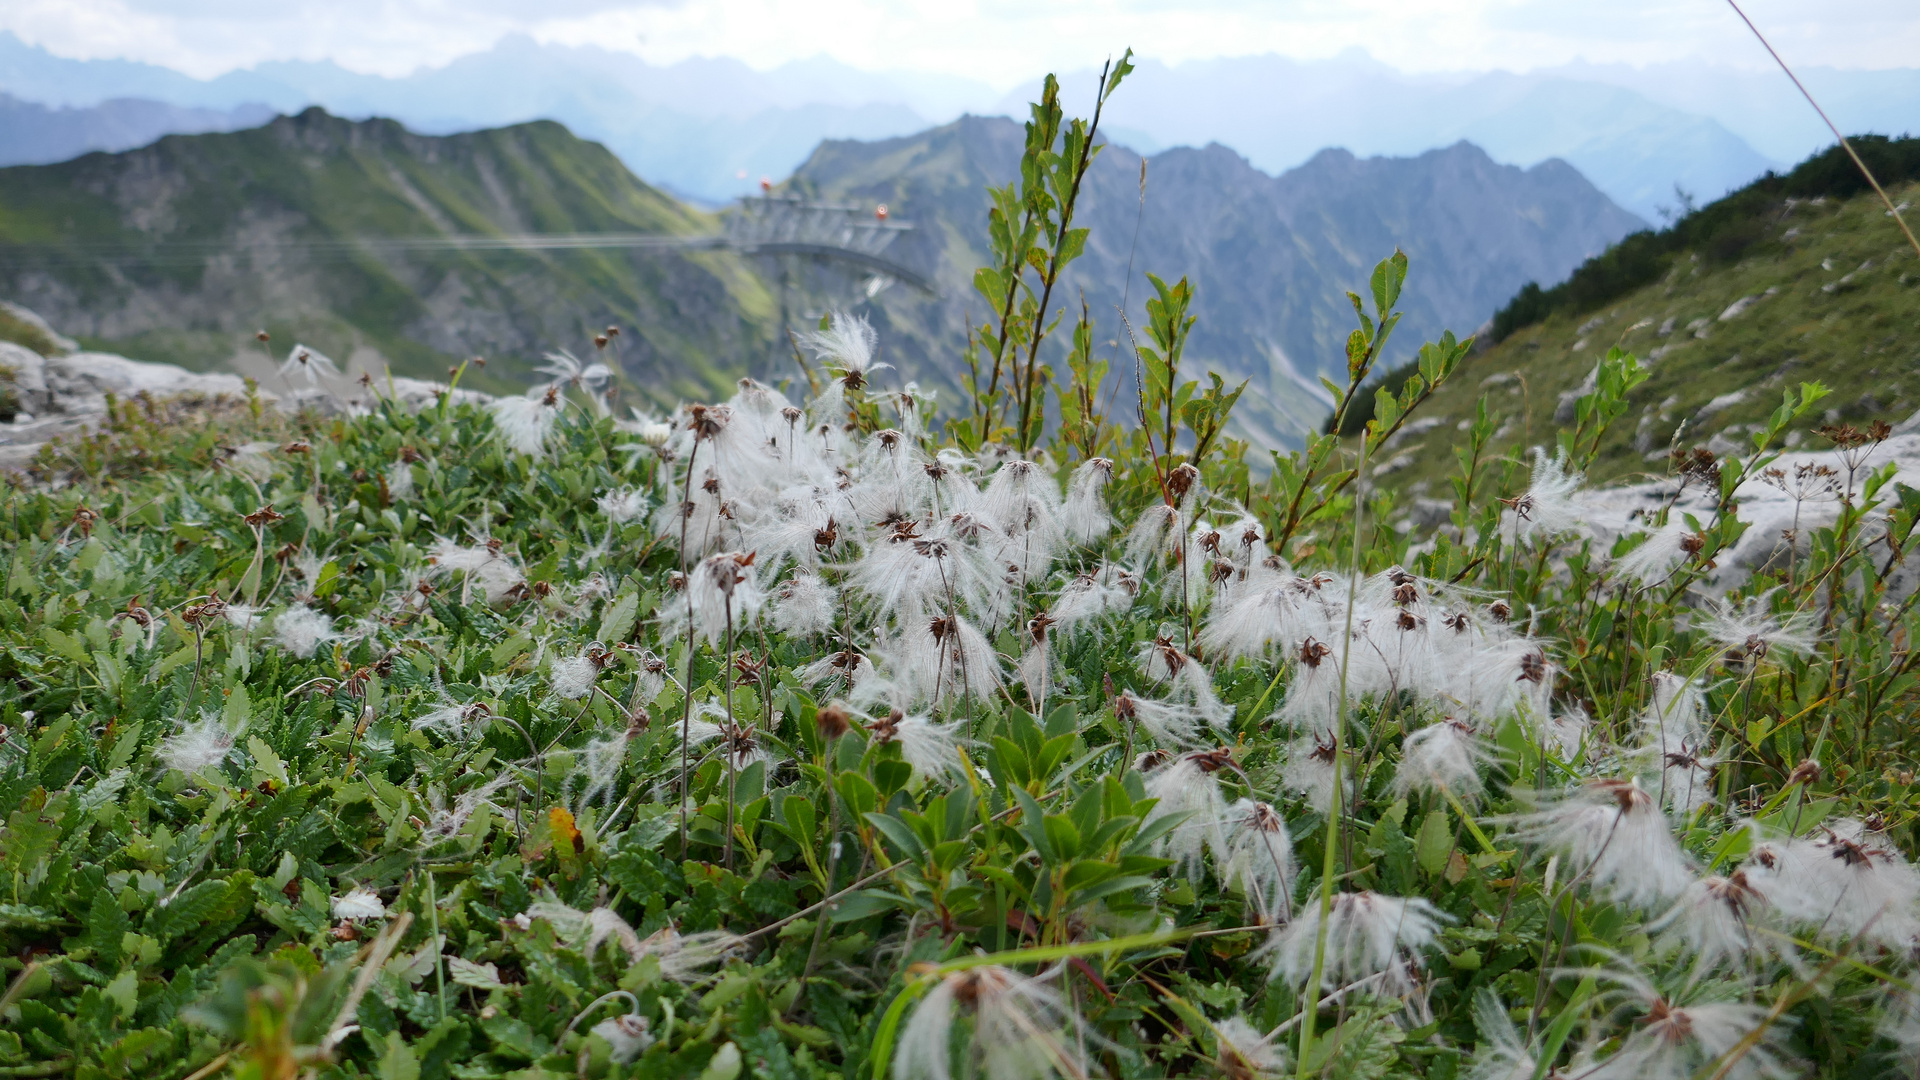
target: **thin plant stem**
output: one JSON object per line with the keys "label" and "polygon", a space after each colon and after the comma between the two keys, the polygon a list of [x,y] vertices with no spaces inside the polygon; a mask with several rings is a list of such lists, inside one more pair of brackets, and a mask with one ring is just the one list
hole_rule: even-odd
{"label": "thin plant stem", "polygon": [[191,723],[192,712],[197,696],[197,687],[202,667],[204,634],[199,620],[195,620],[195,664],[183,715],[183,721]]}
{"label": "thin plant stem", "polygon": [[679,795],[680,801],[678,829],[680,848],[683,857],[687,847],[689,786],[690,729],[694,655],[696,650],[694,639],[692,587],[686,544],[688,521],[690,517],[691,488],[700,440],[697,433],[689,453],[686,477],[683,486],[679,548],[679,557],[682,587],[687,597],[687,639],[686,676],[683,688],[683,712],[681,730]]}
{"label": "thin plant stem", "polygon": [[[1307,1076],[1316,1019],[1320,1003],[1319,991],[1325,968],[1327,942],[1335,879],[1334,869],[1340,820],[1344,741],[1349,716],[1348,685],[1353,613],[1362,566],[1360,541],[1365,507],[1364,494],[1355,498],[1351,561],[1341,655],[1339,696],[1333,747],[1333,788],[1328,802],[1317,930],[1313,966],[1304,994],[1296,1076],[1301,1080]],[[1370,449],[1370,439],[1363,432],[1360,449],[1359,470],[1364,472]]]}
{"label": "thin plant stem", "polygon": [[839,825],[839,801],[833,789],[833,780],[839,742],[837,738],[824,748],[823,759],[828,782],[826,796],[829,804],[828,857],[822,900],[818,906],[820,910],[809,950],[800,979],[801,989],[799,993],[804,994],[807,981],[815,965],[824,937],[825,928],[831,917],[830,902],[840,894],[832,892],[840,851],[838,839]]}
{"label": "thin plant stem", "polygon": [[430,931],[433,935],[435,971],[437,985],[438,1019],[444,1021],[447,1015],[445,971],[442,954],[443,947],[438,919],[437,891],[433,869],[429,865],[425,870],[428,889],[428,902],[430,921]]}
{"label": "thin plant stem", "polygon": [[[727,772],[726,828],[723,846],[723,864],[731,871],[733,864],[734,818],[737,776],[737,756],[732,745],[727,745],[724,756]],[[737,731],[733,708],[733,679],[723,663],[722,676],[727,723],[727,738],[732,741]],[[731,596],[730,591],[725,598],[726,632],[726,656],[730,661],[733,651],[733,621],[731,617]]]}
{"label": "thin plant stem", "polygon": [[1772,57],[1834,134],[1839,143],[1886,206],[1916,254],[1920,257],[1920,243],[1902,215],[1900,208],[1896,206],[1847,138],[1841,132],[1783,59],[1735,0],[1728,0],[1729,5]]}

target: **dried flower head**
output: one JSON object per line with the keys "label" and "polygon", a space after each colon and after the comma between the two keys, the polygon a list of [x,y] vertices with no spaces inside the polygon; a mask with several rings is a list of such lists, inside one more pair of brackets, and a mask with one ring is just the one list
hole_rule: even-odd
{"label": "dried flower head", "polygon": [[1076,1078],[1088,1076],[1077,1016],[1049,979],[1030,977],[1000,965],[983,965],[944,975],[916,1006],[900,1033],[893,1066],[894,1080],[951,1080],[952,1032],[956,1015],[972,1016],[970,1037],[965,1052],[976,1075],[1002,1080],[1042,1080],[1055,1076]]}
{"label": "dried flower head", "polygon": [[[1412,980],[1412,969],[1421,965],[1420,954],[1436,944],[1440,925],[1450,919],[1424,899],[1395,897],[1368,891],[1336,894],[1325,917],[1326,933],[1321,987],[1326,990],[1378,976],[1380,993],[1390,996],[1402,992]],[[1255,954],[1271,958],[1272,977],[1301,987],[1311,979],[1320,942],[1322,915],[1319,905],[1308,903],[1286,929],[1279,932]]]}

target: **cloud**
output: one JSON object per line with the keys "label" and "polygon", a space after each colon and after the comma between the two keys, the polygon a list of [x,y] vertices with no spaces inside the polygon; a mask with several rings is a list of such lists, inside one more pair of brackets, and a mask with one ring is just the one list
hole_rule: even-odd
{"label": "cloud", "polygon": [[681,0],[400,0],[296,0],[267,4],[251,0],[13,0],[0,13],[0,27],[59,56],[81,59],[122,58],[160,65],[202,78],[271,61],[332,61],[359,72],[397,76],[487,49],[507,35],[530,33],[557,21],[577,21],[670,8]]}
{"label": "cloud", "polygon": [[[553,43],[598,45],[664,63],[697,56],[731,56],[761,68],[823,54],[860,68],[966,75],[1006,88],[1048,69],[1079,69],[1129,45],[1164,62],[1273,52],[1300,58],[1329,57],[1358,46],[1406,71],[1525,70],[1574,62],[1645,64],[1693,58],[1758,67],[1770,63],[1729,8],[1716,0],[1612,0],[1600,5],[1547,0],[1056,0],[815,0],[467,0],[302,0],[270,5],[251,0],[13,0],[0,15],[0,27],[66,57],[143,59],[202,77],[275,59],[332,60],[354,70],[394,75],[444,63],[520,32]],[[1748,11],[1794,64],[1905,68],[1920,54],[1920,9],[1910,0],[1747,0]]]}

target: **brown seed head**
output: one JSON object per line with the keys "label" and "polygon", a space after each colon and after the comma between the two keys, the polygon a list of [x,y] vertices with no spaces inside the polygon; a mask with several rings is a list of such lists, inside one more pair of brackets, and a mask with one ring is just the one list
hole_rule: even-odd
{"label": "brown seed head", "polygon": [[1649,1009],[1646,1018],[1646,1028],[1660,1040],[1675,1045],[1685,1042],[1690,1037],[1693,1025],[1691,1016],[1683,1009],[1672,1008],[1663,998],[1656,998]]}
{"label": "brown seed head", "polygon": [[271,504],[265,504],[255,511],[244,516],[243,520],[250,526],[256,528],[283,520],[284,516],[274,510]]}
{"label": "brown seed head", "polygon": [[1331,653],[1331,648],[1326,644],[1318,641],[1309,636],[1303,642],[1298,654],[1301,663],[1311,668],[1317,668]]}
{"label": "brown seed head", "polygon": [[867,729],[875,742],[882,745],[895,741],[899,736],[899,727],[904,719],[904,713],[897,708],[889,711],[888,716],[873,721]]}
{"label": "brown seed head", "polygon": [[1324,765],[1333,765],[1337,756],[1337,744],[1331,734],[1326,735],[1316,735],[1314,748],[1309,755],[1311,759]]}
{"label": "brown seed head", "polygon": [[1169,750],[1155,749],[1138,755],[1134,764],[1135,769],[1141,772],[1149,772],[1169,762],[1173,756]]}
{"label": "brown seed head", "polygon": [[832,743],[851,730],[851,723],[847,711],[837,704],[831,704],[817,711],[815,720],[817,729],[825,742]]}
{"label": "brown seed head", "polygon": [[1707,895],[1725,905],[1735,917],[1744,921],[1753,910],[1766,902],[1764,897],[1754,888],[1743,870],[1736,870],[1726,877],[1708,877],[1701,881]]}
{"label": "brown seed head", "polygon": [[1652,796],[1631,780],[1602,779],[1589,782],[1588,787],[1599,797],[1612,800],[1622,814],[1651,809],[1654,804]]}
{"label": "brown seed head", "polygon": [[1522,656],[1519,666],[1519,673],[1515,681],[1544,683],[1547,677],[1548,667],[1544,651],[1536,649]]}
{"label": "brown seed head", "polygon": [[1168,492],[1176,501],[1184,498],[1200,480],[1199,470],[1190,463],[1183,463],[1172,470],[1167,479]]}
{"label": "brown seed head", "polygon": [[1817,760],[1809,758],[1804,760],[1794,767],[1787,779],[1787,786],[1810,785],[1818,781],[1822,773],[1821,765]]}
{"label": "brown seed head", "polygon": [[191,626],[199,627],[211,623],[224,615],[227,607],[225,602],[216,597],[187,607],[181,613],[182,620]]}
{"label": "brown seed head", "polygon": [[1167,668],[1170,676],[1177,676],[1185,666],[1189,659],[1179,648],[1169,636],[1157,636],[1153,644],[1153,649]]}

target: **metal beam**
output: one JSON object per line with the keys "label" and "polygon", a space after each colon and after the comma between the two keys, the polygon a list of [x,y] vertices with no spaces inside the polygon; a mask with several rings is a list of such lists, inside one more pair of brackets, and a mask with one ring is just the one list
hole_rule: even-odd
{"label": "metal beam", "polygon": [[308,240],[230,241],[190,240],[143,244],[114,241],[78,241],[37,244],[0,244],[0,270],[103,263],[142,263],[152,265],[192,265],[225,255],[291,255],[325,262],[364,256],[477,252],[536,252],[582,250],[733,250],[748,255],[793,255],[849,263],[902,282],[930,295],[938,292],[930,279],[880,254],[899,235],[913,228],[909,224],[875,218],[859,207],[809,202],[793,197],[769,196],[744,200],[725,234],[688,236],[627,233],[521,234],[327,238]]}

